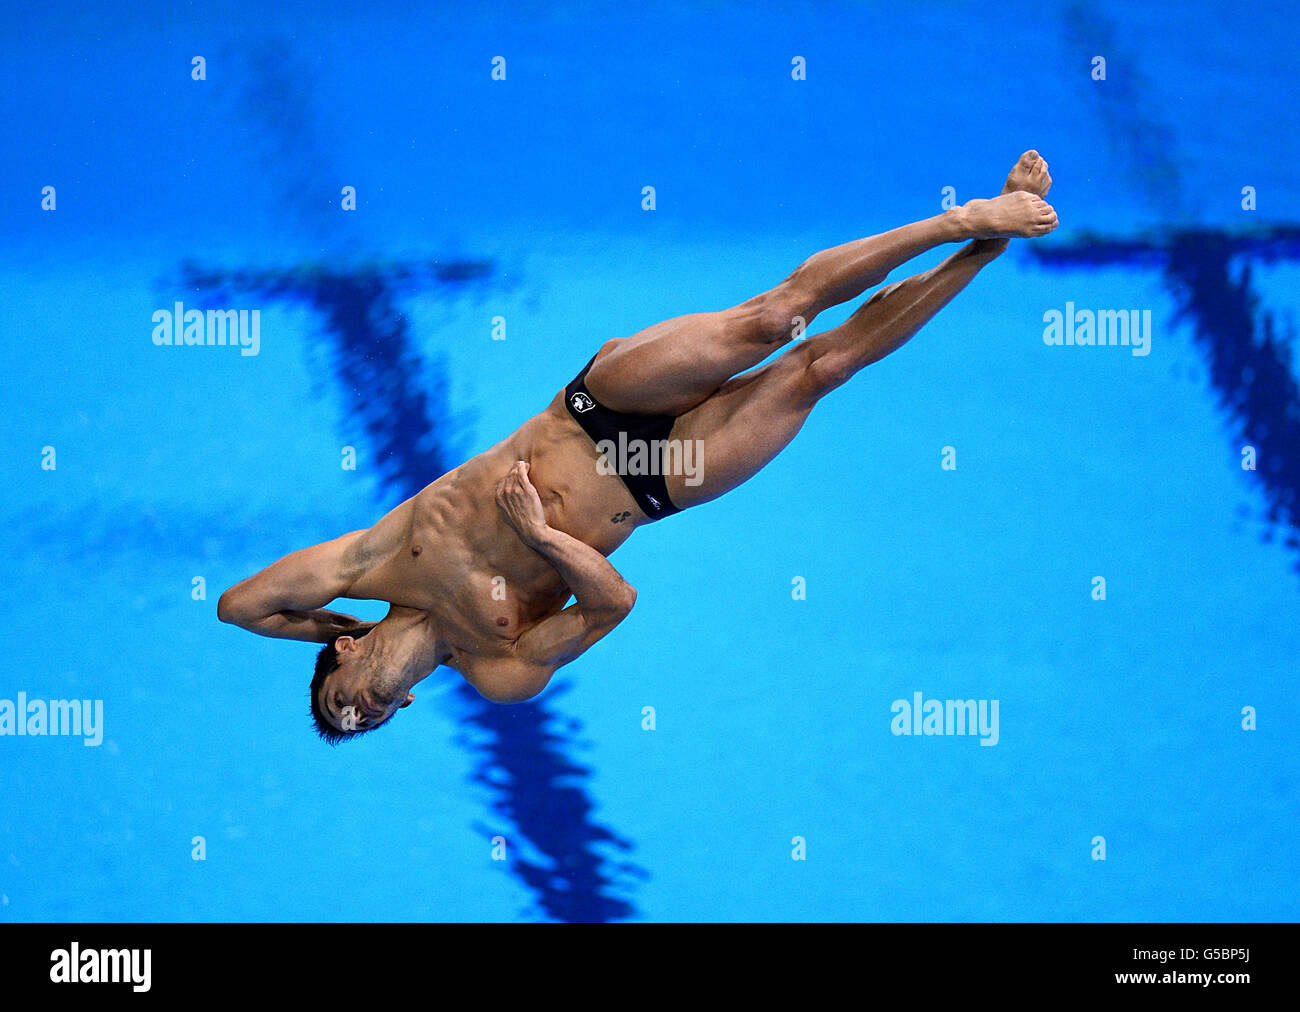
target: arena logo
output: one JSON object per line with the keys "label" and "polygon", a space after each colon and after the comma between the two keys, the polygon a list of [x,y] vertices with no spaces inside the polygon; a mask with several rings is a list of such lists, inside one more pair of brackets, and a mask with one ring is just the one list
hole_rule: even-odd
{"label": "arena logo", "polygon": [[51,965],[50,980],[55,983],[131,983],[133,991],[142,993],[151,990],[151,949],[82,949],[74,940],[67,949],[55,949],[50,954]]}
{"label": "arena logo", "polygon": [[204,310],[195,309],[185,310],[182,302],[175,302],[172,310],[160,309],[153,313],[151,319],[155,326],[152,333],[152,340],[155,346],[220,346],[239,347],[241,356],[249,357],[258,355],[260,350],[260,310]]}
{"label": "arena logo", "polygon": [[1043,321],[1048,324],[1043,333],[1044,344],[1051,346],[1065,346],[1130,347],[1132,355],[1143,358],[1150,353],[1152,332],[1151,310],[1076,310],[1074,302],[1067,300],[1064,313],[1055,309],[1045,311]]}
{"label": "arena logo", "polygon": [[633,475],[683,474],[685,486],[697,486],[703,481],[703,440],[660,439],[656,440],[628,439],[625,432],[620,432],[617,443],[611,439],[600,440],[595,446],[600,455],[597,461],[597,469],[600,474]]}
{"label": "arena logo", "polygon": [[891,730],[894,735],[958,735],[979,734],[981,746],[993,746],[999,742],[999,700],[955,700],[923,699],[923,693],[916,691],[911,701],[900,699],[894,701],[890,709],[895,715],[891,722]]}
{"label": "arena logo", "polygon": [[103,739],[103,700],[28,700],[25,692],[19,692],[16,700],[0,699],[0,736],[83,736],[83,745],[88,747],[99,746]]}

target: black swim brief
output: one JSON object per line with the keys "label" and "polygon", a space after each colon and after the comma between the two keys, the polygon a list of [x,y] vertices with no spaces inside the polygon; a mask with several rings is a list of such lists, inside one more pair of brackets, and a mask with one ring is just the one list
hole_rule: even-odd
{"label": "black swim brief", "polygon": [[[634,440],[644,441],[644,445],[652,448],[664,445],[676,420],[676,416],[623,413],[607,408],[592,397],[585,384],[585,377],[595,359],[595,355],[565,389],[565,402],[570,414],[598,447],[606,439],[618,447],[633,445]],[[642,511],[652,522],[681,511],[670,499],[663,470],[662,456],[648,469],[656,473],[630,474],[627,467],[616,467],[617,473]]]}

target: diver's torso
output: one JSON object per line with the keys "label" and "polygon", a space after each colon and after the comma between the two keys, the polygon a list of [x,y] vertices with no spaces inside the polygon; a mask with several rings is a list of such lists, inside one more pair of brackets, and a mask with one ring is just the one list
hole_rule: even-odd
{"label": "diver's torso", "polygon": [[609,556],[639,524],[647,522],[619,477],[598,472],[595,445],[568,414],[560,393],[548,407],[505,440],[443,476],[381,520],[374,529],[392,532],[384,539],[394,546],[375,567],[354,584],[354,595],[430,612],[441,638],[461,650],[490,653],[495,643],[503,648],[526,628],[562,608],[571,593],[556,570],[543,556],[524,545],[495,503],[496,486],[516,461],[526,460],[548,524]]}

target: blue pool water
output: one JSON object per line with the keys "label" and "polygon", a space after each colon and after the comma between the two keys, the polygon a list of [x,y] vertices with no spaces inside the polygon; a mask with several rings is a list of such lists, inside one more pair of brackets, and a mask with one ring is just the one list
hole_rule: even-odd
{"label": "blue pool water", "polygon": [[[0,735],[0,918],[8,920],[1289,920],[1300,914],[1300,711],[1294,690],[1300,649],[1300,413],[1294,353],[1300,210],[1292,13],[1285,4],[1221,16],[1212,2],[1034,5],[747,4],[411,5],[379,1],[361,6],[290,2],[273,11],[157,4],[125,23],[109,3],[5,12],[0,323],[5,338],[1,605],[8,631],[0,698],[103,700],[102,739]],[[639,531],[612,559],[640,593],[633,615],[527,705],[494,707],[441,668],[386,730],[333,751],[313,738],[305,712],[312,648],[248,635],[214,618],[220,591],[292,550],[358,528],[538,411],[602,343],[673,315],[734,305],[775,284],[814,251],[939,212],[946,186],[962,201],[996,191],[1016,155],[1034,146],[1050,160],[1061,228],[1035,249],[1012,247],[906,347],[825,400],[783,456],[735,494]],[[154,347],[150,314],[175,302],[261,310],[260,351]],[[1067,306],[1151,311],[1151,351],[1045,345],[1043,314]],[[895,700],[997,700],[997,745],[967,736],[893,734]],[[339,210],[342,187],[356,187],[358,210]],[[828,311],[813,330],[839,323],[853,306]]]}

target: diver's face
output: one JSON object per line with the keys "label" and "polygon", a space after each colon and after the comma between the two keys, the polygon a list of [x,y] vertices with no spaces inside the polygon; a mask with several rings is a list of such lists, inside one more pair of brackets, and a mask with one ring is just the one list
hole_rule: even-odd
{"label": "diver's face", "polygon": [[416,698],[408,692],[399,691],[396,677],[377,670],[378,665],[372,646],[379,641],[375,631],[363,638],[341,637],[337,640],[338,666],[322,683],[318,703],[335,729],[346,732],[358,732],[372,729],[387,720],[397,710],[410,704]]}

